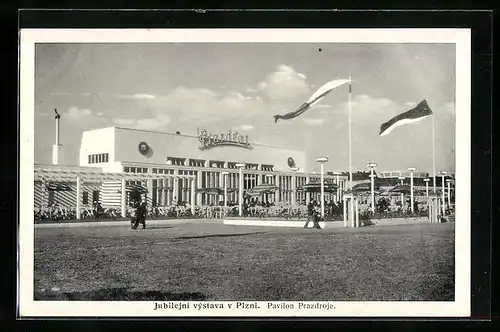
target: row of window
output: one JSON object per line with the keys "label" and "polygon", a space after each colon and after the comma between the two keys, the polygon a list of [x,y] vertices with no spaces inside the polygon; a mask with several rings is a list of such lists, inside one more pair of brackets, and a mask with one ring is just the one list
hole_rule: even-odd
{"label": "row of window", "polygon": [[[194,167],[205,167],[206,163],[206,160],[194,159],[179,158],[173,157],[167,157],[167,164],[177,166],[186,166],[186,160],[188,160],[187,166]],[[210,160],[207,167],[216,168],[225,168],[225,167],[232,169],[236,169],[236,162],[227,162],[227,167],[226,162],[222,161],[218,161]],[[245,169],[249,169],[258,170],[258,164],[247,163],[245,165]],[[273,171],[274,167],[273,165],[262,165],[260,170],[267,171]]]}
{"label": "row of window", "polygon": [[274,167],[273,165],[262,165],[261,168],[262,171],[273,171]]}
{"label": "row of window", "polygon": [[124,172],[127,173],[146,173],[148,172],[148,168],[132,167],[124,167]]}
{"label": "row of window", "polygon": [[88,162],[89,164],[100,163],[105,163],[109,162],[109,154],[107,153],[103,153],[99,154],[94,154],[88,155]]}

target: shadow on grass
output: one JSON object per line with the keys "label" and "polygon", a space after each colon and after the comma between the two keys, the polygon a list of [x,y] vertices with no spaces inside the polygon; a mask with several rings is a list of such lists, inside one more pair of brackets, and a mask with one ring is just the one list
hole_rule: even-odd
{"label": "shadow on grass", "polygon": [[360,222],[363,227],[366,226],[372,226],[377,224],[371,220],[360,220]]}
{"label": "shadow on grass", "polygon": [[229,234],[216,234],[208,235],[196,236],[192,236],[180,237],[174,238],[174,240],[193,239],[211,238],[226,237],[234,237],[251,235],[267,233],[268,232],[254,232],[253,233],[249,233]]}
{"label": "shadow on grass", "polygon": [[148,226],[148,224],[146,229],[166,229],[175,228],[175,226]]}
{"label": "shadow on grass", "polygon": [[205,294],[197,292],[186,292],[176,293],[156,291],[130,291],[126,288],[108,288],[93,291],[81,292],[41,292],[39,291],[35,292],[34,299],[48,301],[48,300],[59,301],[63,300],[82,301],[182,301],[205,300],[208,298]]}

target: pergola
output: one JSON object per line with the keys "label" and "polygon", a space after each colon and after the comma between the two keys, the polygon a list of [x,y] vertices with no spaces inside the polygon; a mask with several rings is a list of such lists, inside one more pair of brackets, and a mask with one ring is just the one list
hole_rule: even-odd
{"label": "pergola", "polygon": [[[138,173],[118,173],[76,169],[40,168],[35,168],[34,173],[34,180],[44,182],[52,181],[63,182],[76,182],[76,218],[80,220],[81,200],[80,196],[81,188],[81,183],[85,181],[90,182],[117,181],[121,181],[121,216],[126,218],[126,180],[142,181],[164,179],[191,179],[191,202],[194,202],[195,196],[195,184],[196,176],[194,175]],[[191,211],[194,215],[194,204],[191,204]]]}

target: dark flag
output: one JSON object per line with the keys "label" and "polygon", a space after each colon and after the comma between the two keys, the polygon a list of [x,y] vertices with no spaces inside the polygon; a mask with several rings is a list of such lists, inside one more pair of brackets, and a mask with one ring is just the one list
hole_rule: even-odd
{"label": "dark flag", "polygon": [[425,99],[415,107],[409,110],[394,117],[381,125],[379,135],[384,136],[390,133],[396,127],[417,122],[427,117],[433,114]]}
{"label": "dark flag", "polygon": [[275,124],[279,119],[285,120],[294,118],[302,114],[322,99],[327,95],[334,89],[350,81],[342,79],[343,80],[334,80],[327,83],[322,86],[303,104],[295,111],[282,115],[274,115]]}
{"label": "dark flag", "polygon": [[292,112],[282,115],[275,115],[273,116],[275,121],[275,123],[280,119],[285,120],[294,118],[300,115],[306,111],[310,108],[310,104],[306,103],[305,103],[301,105],[296,111]]}

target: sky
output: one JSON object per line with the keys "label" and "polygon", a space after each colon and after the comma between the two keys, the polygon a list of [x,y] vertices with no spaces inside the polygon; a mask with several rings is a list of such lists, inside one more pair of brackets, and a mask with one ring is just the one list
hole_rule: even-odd
{"label": "sky", "polygon": [[[434,114],[437,170],[455,171],[455,44],[374,44],[226,43],[90,44],[37,44],[35,59],[35,163],[51,163],[52,146],[55,142],[53,109],[57,108],[62,117],[60,136],[67,164],[77,165],[82,131],[115,126],[194,135],[200,126],[214,132],[226,132],[229,128],[248,135],[251,142],[288,146],[306,151],[307,157],[313,160],[319,156],[330,157],[326,170],[348,170],[348,85],[337,88],[304,114],[292,120],[274,122],[273,115],[291,112],[306,101],[315,90],[330,80],[352,78],[352,170],[367,170],[367,162],[376,162],[380,171],[402,170],[415,166],[419,171],[432,172],[432,117],[427,118],[417,123],[395,129],[387,136],[379,137],[380,125],[399,113],[406,111],[425,98]],[[320,168],[313,164],[312,172]]]}

